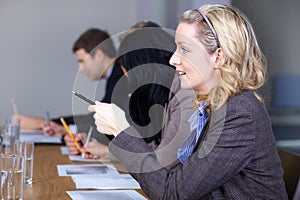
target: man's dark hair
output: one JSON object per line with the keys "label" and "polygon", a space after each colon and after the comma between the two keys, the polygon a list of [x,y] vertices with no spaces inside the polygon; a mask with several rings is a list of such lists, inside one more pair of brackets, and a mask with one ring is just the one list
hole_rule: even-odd
{"label": "man's dark hair", "polygon": [[152,21],[141,21],[137,23],[130,27],[130,29],[144,28],[147,27],[155,27],[159,28],[160,26],[160,25]]}
{"label": "man's dark hair", "polygon": [[82,48],[88,53],[89,53],[93,54],[92,50],[96,48],[96,47],[100,49],[108,56],[112,58],[116,56],[116,50],[112,41],[109,34],[106,31],[94,28],[91,28],[84,32],[75,42],[72,49],[73,53]]}

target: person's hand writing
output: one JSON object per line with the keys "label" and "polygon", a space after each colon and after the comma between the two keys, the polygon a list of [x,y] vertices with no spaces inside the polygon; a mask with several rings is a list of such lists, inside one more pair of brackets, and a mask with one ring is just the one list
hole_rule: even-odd
{"label": "person's hand writing", "polygon": [[42,129],[44,132],[45,133],[49,135],[62,136],[66,135],[67,133],[67,132],[63,126],[59,124],[52,121],[51,120],[49,125],[48,127],[45,123],[41,124]]}
{"label": "person's hand writing", "polygon": [[83,148],[80,148],[81,155],[84,155],[84,158],[89,159],[96,159],[99,157],[94,155],[92,155],[85,147],[81,147]]}
{"label": "person's hand writing", "polygon": [[106,159],[108,158],[108,154],[109,150],[108,151],[108,146],[107,146],[95,141],[91,141],[88,145],[88,147],[86,148],[82,148],[81,150],[82,154],[84,151],[86,159],[87,158],[95,158]]}
{"label": "person's hand writing", "polygon": [[86,134],[82,133],[74,135],[75,138],[74,139],[69,136],[68,134],[64,136],[64,138],[66,145],[73,156],[74,155],[79,155],[81,153],[80,149],[77,148],[74,142],[76,140],[81,145],[84,140],[85,137],[86,139]]}
{"label": "person's hand writing", "polygon": [[100,133],[104,133],[104,134],[117,136],[120,132],[124,130],[130,126],[125,117],[125,112],[117,106],[114,104],[101,103],[97,101],[96,100],[96,105],[90,105],[87,109],[91,112],[95,112],[94,116],[95,122],[97,129]]}

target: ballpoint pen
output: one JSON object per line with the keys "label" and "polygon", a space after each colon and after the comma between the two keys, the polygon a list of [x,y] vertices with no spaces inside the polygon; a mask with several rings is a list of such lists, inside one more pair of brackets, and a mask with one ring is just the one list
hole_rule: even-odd
{"label": "ballpoint pen", "polygon": [[77,93],[79,92],[73,91],[72,92],[73,94],[78,97],[90,104],[93,105],[95,105],[95,102],[89,99],[81,94]]}
{"label": "ballpoint pen", "polygon": [[[91,135],[93,130],[93,126],[90,126],[88,133],[87,138],[85,142],[84,147],[87,148],[90,141]],[[85,156],[85,153],[82,153],[82,158],[86,157]]]}
{"label": "ballpoint pen", "polygon": [[14,112],[15,115],[18,115],[17,107],[16,104],[15,99],[12,99],[11,102],[12,108]]}
{"label": "ballpoint pen", "polygon": [[50,126],[50,112],[48,111],[46,111],[46,115],[45,122],[46,126]]}

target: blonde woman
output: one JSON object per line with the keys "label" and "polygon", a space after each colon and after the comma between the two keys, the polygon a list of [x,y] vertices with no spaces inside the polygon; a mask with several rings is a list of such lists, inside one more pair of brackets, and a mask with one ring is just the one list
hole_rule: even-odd
{"label": "blonde woman", "polygon": [[189,120],[192,132],[181,145],[177,152],[178,159],[181,163],[176,170],[171,171],[160,166],[151,150],[139,137],[139,133],[125,121],[123,111],[114,105],[98,103],[94,106],[89,107],[90,112],[95,112],[94,117],[97,128],[100,132],[115,136],[110,145],[110,150],[122,163],[140,184],[144,192],[152,199],[287,199],[283,178],[283,172],[277,151],[269,117],[263,103],[262,99],[255,91],[265,83],[265,62],[252,27],[246,16],[236,8],[220,5],[205,5],[198,9],[185,11],[182,16],[176,31],[175,43],[178,47],[169,62],[175,66],[180,77],[181,87],[185,89],[193,89],[197,94],[196,101],[197,109]]}

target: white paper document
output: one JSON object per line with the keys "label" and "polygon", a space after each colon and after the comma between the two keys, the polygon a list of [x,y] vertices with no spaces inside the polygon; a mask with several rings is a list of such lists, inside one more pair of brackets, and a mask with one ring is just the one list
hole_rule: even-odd
{"label": "white paper document", "polygon": [[77,191],[66,191],[69,196],[74,200],[148,200],[140,194],[134,190],[89,190],[87,191],[83,190],[79,190]]}
{"label": "white paper document", "polygon": [[62,147],[60,147],[60,148],[62,155],[71,155],[71,152],[70,152],[68,147],[64,146]]}
{"label": "white paper document", "polygon": [[140,186],[138,182],[129,174],[104,174],[102,175],[96,175],[76,176],[72,176],[72,178],[76,186],[76,189],[140,189]]}
{"label": "white paper document", "polygon": [[65,165],[57,165],[57,168],[59,176],[68,176],[79,175],[83,175],[94,174],[92,175],[101,174],[119,174],[119,173],[116,168],[112,165],[108,164],[87,164],[73,165],[67,164]]}
{"label": "white paper document", "polygon": [[82,156],[80,155],[69,155],[69,159],[72,161],[85,162],[110,162],[110,160],[108,159],[96,159],[82,158]]}
{"label": "white paper document", "polygon": [[60,144],[62,143],[61,136],[50,136],[43,133],[43,131],[28,130],[26,131],[21,131],[20,134],[20,141],[28,141],[36,143],[56,144]]}

